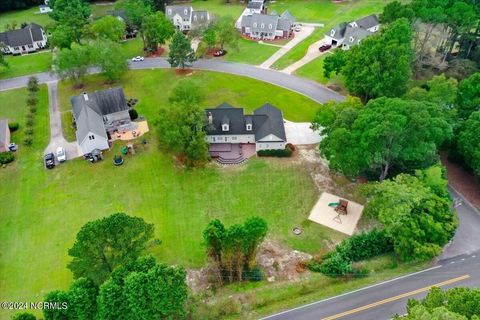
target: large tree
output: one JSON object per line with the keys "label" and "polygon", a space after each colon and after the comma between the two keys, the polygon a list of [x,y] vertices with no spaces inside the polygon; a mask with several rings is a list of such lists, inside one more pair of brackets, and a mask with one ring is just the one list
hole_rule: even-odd
{"label": "large tree", "polygon": [[458,138],[458,148],[468,166],[470,166],[476,175],[480,177],[480,110],[472,113],[468,119],[463,125]]}
{"label": "large tree", "polygon": [[178,30],[174,35],[169,47],[169,54],[168,61],[172,67],[179,67],[182,69],[194,62],[196,58],[195,52],[191,46],[191,41],[180,32]]}
{"label": "large tree", "polygon": [[159,46],[163,45],[174,33],[174,27],[172,24],[165,16],[162,12],[157,12],[154,14],[152,14],[144,18],[142,25],[142,32],[144,36],[146,49],[151,52],[155,52]]}
{"label": "large tree", "polygon": [[100,285],[110,276],[110,273],[118,266],[133,261],[138,258],[148,242],[152,239],[154,231],[154,226],[145,222],[142,218],[128,216],[124,213],[117,213],[108,217],[89,222],[83,226],[77,235],[74,245],[69,249],[68,253],[74,259],[68,264],[68,268],[73,272],[74,278],[86,277],[94,281],[95,284]]}
{"label": "large tree", "polygon": [[86,74],[89,67],[93,65],[94,61],[93,60],[92,48],[88,46],[73,44],[71,49],[66,48],[59,51],[53,61],[53,70],[63,79],[69,79],[73,81],[74,85],[78,87],[82,84],[83,78]]}
{"label": "large tree", "polygon": [[226,44],[229,48],[237,50],[238,46],[239,34],[235,27],[235,21],[229,17],[222,17],[216,22],[214,26],[217,40],[222,50],[223,50]]}
{"label": "large tree", "polygon": [[411,66],[413,58],[413,52],[411,43],[412,35],[411,25],[406,19],[402,18],[392,23],[385,28],[377,35],[370,36],[365,39],[358,45],[351,48],[348,52],[344,53],[338,50],[333,55],[326,58],[325,64],[329,66],[329,72],[325,75],[330,76],[331,71],[336,71],[345,77],[345,85],[352,93],[360,97],[365,101],[374,98],[383,96],[392,97],[400,96],[406,92],[409,79],[411,75]]}
{"label": "large tree", "polygon": [[[419,178],[405,174],[400,174],[392,180],[388,180],[365,187],[367,196],[369,200],[365,208],[365,213],[376,218],[383,226],[389,237],[393,240],[395,252],[405,261],[430,259],[441,253],[443,247],[453,237],[457,224],[456,217],[451,208],[451,202],[447,195],[445,198],[446,191],[439,194]],[[436,173],[441,174],[441,171]]]}
{"label": "large tree", "polygon": [[164,264],[157,264],[153,257],[142,257],[131,263],[119,267],[112,273],[112,277],[101,286],[98,298],[98,314],[97,319],[101,320],[114,319],[119,320],[164,319],[179,319],[183,317],[185,313],[185,305],[187,297],[187,287],[185,282],[186,274],[185,270],[181,267],[170,267]]}
{"label": "large tree", "polygon": [[320,151],[328,160],[331,168],[352,177],[361,174],[377,177],[381,181],[389,175],[391,170],[398,172],[411,172],[415,169],[427,167],[438,160],[437,149],[442,143],[452,135],[452,129],[445,116],[441,107],[433,103],[395,98],[380,98],[371,101],[363,108],[359,108],[355,102],[350,102],[350,106],[341,104],[333,104],[333,111],[320,110],[315,120],[315,126],[324,127],[325,136],[320,145]]}
{"label": "large tree", "polygon": [[124,22],[112,16],[105,16],[91,23],[88,30],[88,34],[95,39],[106,39],[112,41],[118,41],[122,39],[124,35],[126,26]]}
{"label": "large tree", "polygon": [[120,44],[107,40],[105,40],[96,42],[92,49],[93,54],[95,63],[101,68],[101,73],[107,82],[112,83],[118,81],[121,77],[128,69],[127,58]]}
{"label": "large tree", "polygon": [[458,88],[457,107],[460,118],[464,119],[468,119],[471,113],[476,111],[480,111],[480,72],[478,72],[460,82]]}
{"label": "large tree", "polygon": [[75,39],[76,35],[72,28],[66,24],[56,23],[50,30],[49,42],[51,47],[56,47],[61,49],[66,48],[71,49],[72,43],[76,41]]}
{"label": "large tree", "polygon": [[126,20],[128,27],[132,30],[136,30],[140,31],[144,45],[145,49],[145,39],[144,34],[142,29],[142,25],[145,18],[154,12],[151,1],[147,0],[125,0],[119,4],[121,8],[125,10]]}
{"label": "large tree", "polygon": [[[174,94],[169,98],[173,102],[170,108],[164,109],[160,112],[161,115],[158,121],[158,128],[161,144],[179,156],[179,159],[184,160],[187,166],[203,165],[209,159],[208,150],[208,144],[206,141],[206,134],[205,130],[207,123],[205,110],[199,107],[197,97],[191,98],[195,96],[194,92],[199,90],[192,84],[188,84],[188,87],[193,91],[186,96],[182,94],[186,91],[179,88],[174,89]],[[179,82],[179,87],[186,86],[186,82]]]}
{"label": "large tree", "polygon": [[80,42],[81,37],[85,27],[88,23],[88,19],[91,13],[89,4],[83,0],[56,0],[51,3],[53,10],[50,14],[51,17],[60,24],[65,26],[69,28],[75,42]]}

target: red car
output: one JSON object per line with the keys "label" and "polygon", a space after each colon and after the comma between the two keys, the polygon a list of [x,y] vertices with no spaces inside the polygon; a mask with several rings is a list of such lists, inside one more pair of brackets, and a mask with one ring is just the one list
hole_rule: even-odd
{"label": "red car", "polygon": [[320,52],[324,52],[328,50],[333,46],[329,44],[325,44],[321,46],[320,46],[319,50]]}
{"label": "red car", "polygon": [[225,50],[220,50],[216,51],[213,55],[215,56],[213,57],[219,57],[224,55],[228,52]]}

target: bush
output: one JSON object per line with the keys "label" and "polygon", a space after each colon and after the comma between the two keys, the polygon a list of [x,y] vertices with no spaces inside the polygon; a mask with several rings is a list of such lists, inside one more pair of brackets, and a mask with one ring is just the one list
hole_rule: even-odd
{"label": "bush", "polygon": [[199,58],[203,58],[205,56],[206,52],[206,45],[203,41],[199,43],[196,53],[196,57]]}
{"label": "bush", "polygon": [[26,136],[23,141],[24,145],[27,146],[31,146],[33,143],[33,137],[31,136]]}
{"label": "bush", "polygon": [[0,154],[0,165],[7,164],[14,161],[14,156],[12,152],[3,152],[1,153]]}
{"label": "bush", "polygon": [[35,320],[37,319],[33,314],[24,312],[26,313],[19,313],[15,314],[12,318],[12,320]]}
{"label": "bush", "polygon": [[351,262],[345,257],[339,254],[335,254],[330,257],[322,262],[320,266],[319,271],[324,274],[331,277],[336,277],[345,276],[351,273],[353,270]]}
{"label": "bush", "polygon": [[34,121],[33,117],[32,116],[28,116],[28,114],[25,121],[26,126],[29,127],[33,127]]}
{"label": "bush", "polygon": [[138,112],[134,109],[129,109],[129,115],[132,121],[138,118]]}
{"label": "bush", "polygon": [[346,239],[341,242],[335,249],[340,255],[348,257],[352,261],[354,262],[367,259],[386,253],[393,251],[393,241],[387,236],[385,231],[375,229],[368,232],[363,232]]}
{"label": "bush", "polygon": [[27,127],[25,130],[25,134],[31,136],[29,135],[33,135],[33,127]]}
{"label": "bush", "polygon": [[31,114],[35,114],[37,110],[36,106],[31,106],[29,107],[29,111]]}
{"label": "bush", "polygon": [[8,124],[10,132],[12,132],[12,133],[18,130],[19,128],[19,123],[17,122],[11,122],[10,124],[9,122],[9,126]]}
{"label": "bush", "polygon": [[288,148],[284,148],[286,149],[274,149],[260,150],[257,152],[258,156],[263,157],[290,157],[292,154],[292,150]]}

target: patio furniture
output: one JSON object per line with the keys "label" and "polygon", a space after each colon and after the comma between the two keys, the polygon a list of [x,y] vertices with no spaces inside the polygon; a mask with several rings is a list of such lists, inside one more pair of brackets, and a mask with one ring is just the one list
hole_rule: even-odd
{"label": "patio furniture", "polygon": [[124,156],[125,155],[128,153],[128,148],[129,147],[125,146],[121,148],[121,152]]}

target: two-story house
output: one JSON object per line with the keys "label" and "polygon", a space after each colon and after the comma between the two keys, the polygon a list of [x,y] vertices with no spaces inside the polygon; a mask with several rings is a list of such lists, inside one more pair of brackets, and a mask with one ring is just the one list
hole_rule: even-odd
{"label": "two-story house", "polygon": [[178,30],[182,31],[186,31],[197,28],[201,26],[207,25],[210,21],[210,16],[208,11],[204,10],[195,10],[190,6],[166,6],[165,12],[166,16]]}
{"label": "two-story house", "polygon": [[11,54],[16,55],[28,53],[37,51],[46,47],[47,43],[47,38],[45,33],[43,29],[40,25],[34,23],[30,23],[23,28],[15,30],[7,31],[0,33],[0,42],[3,43],[3,47],[0,49],[6,54]]}
{"label": "two-story house", "polygon": [[365,38],[379,31],[380,25],[378,17],[374,14],[349,23],[343,23],[336,26],[329,30],[325,35],[325,42],[335,47],[342,47],[342,49],[347,50],[353,45],[357,45]]}
{"label": "two-story house", "polygon": [[132,124],[126,99],[122,87],[96,91],[90,94],[86,92],[77,96],[72,97],[71,101],[73,109],[73,115],[77,130],[76,135],[77,141],[80,148],[84,154],[91,153],[94,149],[98,149],[102,150],[109,149],[109,141],[112,135],[118,132],[131,129]]}
{"label": "two-story house", "polygon": [[244,114],[243,108],[236,108],[226,103],[224,103],[215,108],[206,109],[206,114],[208,121],[206,141],[211,145],[218,144],[255,144],[255,151],[271,149],[285,149],[286,143],[286,136],[282,111],[275,107],[267,103],[255,110],[252,115]]}
{"label": "two-story house", "polygon": [[240,25],[240,30],[242,34],[253,39],[264,40],[272,40],[280,38],[286,38],[290,37],[293,31],[293,27],[295,22],[295,19],[287,10],[280,15],[276,14],[259,14],[255,13],[251,15],[247,15],[243,16]]}

